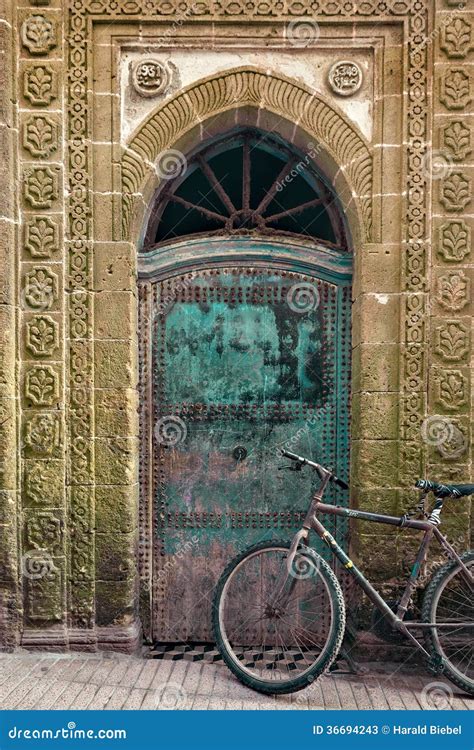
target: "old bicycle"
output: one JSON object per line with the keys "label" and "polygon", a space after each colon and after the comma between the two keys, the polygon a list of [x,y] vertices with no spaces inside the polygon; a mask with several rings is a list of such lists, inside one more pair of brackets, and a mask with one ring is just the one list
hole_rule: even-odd
{"label": "old bicycle", "polygon": [[[474,484],[447,485],[420,479],[416,484],[422,493],[417,508],[400,517],[386,515],[325,504],[322,499],[330,482],[348,490],[347,485],[332,472],[315,462],[284,450],[281,454],[294,462],[294,471],[309,466],[318,473],[321,482],[312,499],[302,526],[291,541],[265,541],[246,549],[228,564],[217,584],[213,605],[213,622],[215,637],[224,661],[242,683],[263,693],[278,694],[294,692],[307,686],[331,666],[340,650],[345,628],[345,604],[342,589],[330,565],[307,543],[312,530],[325,542],[332,554],[352,576],[378,610],[385,622],[423,654],[433,672],[442,673],[468,693],[474,694],[473,604],[474,600],[473,551],[459,555],[438,528],[443,504],[448,499],[458,500],[474,493]],[[319,520],[319,514],[346,517],[411,529],[423,533],[418,553],[403,593],[395,607],[384,600]],[[425,590],[419,619],[407,619],[406,614],[433,537],[437,540],[449,559],[436,572]],[[436,501],[431,511],[425,510],[425,498],[431,491]]]}

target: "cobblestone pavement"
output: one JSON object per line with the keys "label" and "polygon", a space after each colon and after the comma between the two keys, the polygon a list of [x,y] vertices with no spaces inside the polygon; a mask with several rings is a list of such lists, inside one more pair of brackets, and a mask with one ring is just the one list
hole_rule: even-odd
{"label": "cobblestone pavement", "polygon": [[269,698],[243,687],[222,664],[148,659],[118,655],[91,655],[23,654],[0,654],[0,709],[172,709],[428,709],[469,709],[474,707],[474,701],[444,681],[396,664],[364,664],[365,673],[361,675],[343,673],[324,675],[309,688],[292,695]]}

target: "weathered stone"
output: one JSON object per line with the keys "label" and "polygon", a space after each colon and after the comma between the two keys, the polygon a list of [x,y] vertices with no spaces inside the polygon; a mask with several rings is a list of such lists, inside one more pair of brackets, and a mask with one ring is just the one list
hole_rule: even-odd
{"label": "weathered stone", "polygon": [[133,621],[136,615],[137,599],[137,590],[136,581],[132,578],[126,581],[96,581],[96,596],[97,604],[96,621],[98,626],[127,625]]}
{"label": "weathered stone", "polygon": [[137,404],[137,396],[135,391],[131,389],[117,389],[96,389],[95,396],[95,410],[97,435],[101,437],[133,437],[138,435]]}
{"label": "weathered stone", "polygon": [[387,440],[398,439],[398,398],[396,394],[386,393],[360,393],[353,396],[352,423],[354,432],[361,438]]}
{"label": "weathered stone", "polygon": [[134,287],[135,263],[135,258],[136,250],[131,243],[112,243],[96,243],[94,246],[94,288],[98,291],[133,291]]}
{"label": "weathered stone", "polygon": [[96,293],[95,300],[95,334],[97,339],[123,339],[132,340],[134,334],[137,328],[136,297],[130,292],[104,292]]}
{"label": "weathered stone", "polygon": [[96,479],[99,484],[114,485],[125,485],[134,484],[137,480],[137,451],[137,440],[133,438],[97,438],[96,441]]}
{"label": "weathered stone", "polygon": [[126,487],[115,486],[97,486],[95,495],[96,507],[96,528],[98,532],[118,533],[125,534],[136,529],[138,520],[138,485],[130,485]]}
{"label": "weathered stone", "polygon": [[96,574],[97,578],[103,581],[116,581],[127,580],[133,577],[136,569],[137,553],[137,532],[133,532],[124,534],[110,533],[97,533],[95,538],[96,540]]}

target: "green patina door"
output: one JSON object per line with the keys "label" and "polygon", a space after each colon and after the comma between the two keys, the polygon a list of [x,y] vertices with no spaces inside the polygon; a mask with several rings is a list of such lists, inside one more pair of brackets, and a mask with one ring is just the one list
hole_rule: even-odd
{"label": "green patina door", "polygon": [[[140,290],[151,321],[146,346],[149,372],[142,372],[144,404],[151,456],[141,480],[149,489],[152,550],[152,635],[159,641],[212,641],[210,610],[214,586],[224,566],[240,549],[263,538],[289,538],[300,525],[317,478],[309,472],[293,473],[278,469],[287,462],[278,455],[282,446],[333,467],[340,476],[347,479],[349,462],[350,284],[345,275],[302,273],[249,262],[228,267],[220,265],[145,282]],[[332,532],[345,544],[348,529],[338,521]],[[347,501],[339,491],[337,502]]]}

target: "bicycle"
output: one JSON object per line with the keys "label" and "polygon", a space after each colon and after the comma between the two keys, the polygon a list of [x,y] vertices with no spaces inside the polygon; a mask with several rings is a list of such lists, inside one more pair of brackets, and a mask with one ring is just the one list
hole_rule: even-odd
{"label": "bicycle", "polygon": [[[342,589],[331,567],[308,543],[310,531],[316,533],[362,589],[395,634],[413,644],[424,656],[434,674],[444,673],[453,683],[472,695],[474,691],[474,652],[472,639],[474,587],[473,569],[474,550],[459,556],[439,529],[443,504],[446,499],[466,497],[474,493],[474,484],[447,485],[420,479],[414,485],[422,491],[418,506],[399,517],[325,504],[322,500],[329,482],[347,490],[349,486],[330,470],[310,460],[283,449],[282,455],[296,463],[287,467],[297,471],[308,465],[318,473],[321,483],[312,498],[302,526],[291,542],[278,540],[261,542],[244,550],[229,563],[218,581],[212,607],[214,635],[224,662],[242,683],[262,693],[279,694],[294,692],[304,688],[329,669],[340,651],[345,629],[345,603]],[[418,553],[399,602],[394,606],[384,600],[320,521],[317,514],[337,516],[407,528],[424,532]],[[424,593],[419,621],[405,618],[433,536],[437,539],[449,560],[435,572]],[[435,495],[435,504],[431,511],[426,510],[426,497],[430,491]]]}

